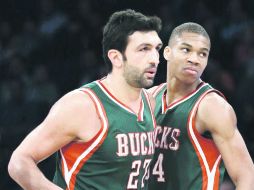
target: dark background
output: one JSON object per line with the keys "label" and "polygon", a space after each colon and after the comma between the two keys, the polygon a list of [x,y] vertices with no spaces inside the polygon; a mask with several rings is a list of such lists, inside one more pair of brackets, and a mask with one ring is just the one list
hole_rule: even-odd
{"label": "dark background", "polygon": [[[132,8],[145,14],[159,16],[163,22],[163,29],[160,35],[166,45],[171,30],[179,24],[190,21],[197,22],[205,27],[211,38],[212,46],[208,66],[202,78],[216,88],[223,92],[229,102],[235,109],[238,119],[238,128],[243,136],[252,157],[254,156],[254,100],[254,84],[254,1],[248,0],[156,0],[65,0],[58,1],[54,0],[10,0],[6,1],[0,0],[0,7],[0,140],[0,190],[21,190],[9,177],[7,171],[7,165],[12,152],[27,134],[42,121],[55,101],[67,92],[79,87],[83,84],[102,77],[105,73],[105,65],[103,61],[101,44],[102,36],[102,29],[108,18],[114,11],[128,8]],[[39,165],[47,177],[52,178],[54,169],[54,155]],[[162,58],[154,84],[165,82],[166,70],[166,63]]]}

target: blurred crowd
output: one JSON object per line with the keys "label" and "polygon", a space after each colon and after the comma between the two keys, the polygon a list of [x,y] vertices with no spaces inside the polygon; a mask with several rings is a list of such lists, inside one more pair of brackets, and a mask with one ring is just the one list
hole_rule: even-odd
{"label": "blurred crowd", "polygon": [[[0,173],[4,173],[0,180],[0,189],[16,190],[20,188],[7,176],[7,164],[11,153],[26,135],[30,131],[39,124],[55,101],[65,93],[82,85],[105,75],[105,65],[103,61],[101,43],[103,26],[110,15],[113,11],[129,8],[137,10],[149,15],[157,15],[162,19],[164,27],[160,35],[165,45],[172,28],[181,23],[191,21],[196,22],[204,26],[210,35],[212,46],[208,67],[202,78],[223,93],[235,109],[238,119],[238,127],[244,138],[251,154],[254,159],[254,103],[253,99],[254,95],[254,12],[254,1],[248,0],[227,0],[223,1],[215,0],[211,1],[207,0],[159,0],[155,1],[149,0],[136,1],[132,0],[95,0],[91,1],[85,0],[64,0],[60,1],[52,0],[25,1],[12,0],[0,2],[0,106],[1,110],[0,119]],[[162,57],[155,83],[165,82],[166,72],[166,63]],[[40,166],[47,176],[52,177],[53,168],[49,168],[45,165]],[[49,159],[48,166],[55,163]]]}

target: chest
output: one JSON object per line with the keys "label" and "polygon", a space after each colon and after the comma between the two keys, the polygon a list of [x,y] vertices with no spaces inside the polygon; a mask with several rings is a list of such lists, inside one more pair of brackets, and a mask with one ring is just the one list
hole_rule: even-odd
{"label": "chest", "polygon": [[107,111],[108,125],[108,129],[106,137],[104,141],[98,150],[97,153],[98,156],[102,156],[110,160],[120,160],[118,161],[137,159],[142,159],[147,156],[150,157],[154,153],[153,136],[153,132],[154,128],[152,119],[149,113],[144,112],[143,119],[139,122],[138,117],[123,110],[118,110],[117,114],[112,112]]}

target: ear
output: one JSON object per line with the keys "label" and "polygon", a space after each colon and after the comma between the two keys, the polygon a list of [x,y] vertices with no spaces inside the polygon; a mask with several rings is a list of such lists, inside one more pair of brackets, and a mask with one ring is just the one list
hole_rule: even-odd
{"label": "ear", "polygon": [[108,52],[108,58],[109,58],[111,62],[113,67],[121,67],[123,62],[123,59],[122,55],[118,50],[114,49],[110,49]]}
{"label": "ear", "polygon": [[169,60],[169,56],[171,52],[171,48],[168,46],[167,45],[164,49],[163,55],[166,60],[168,61]]}

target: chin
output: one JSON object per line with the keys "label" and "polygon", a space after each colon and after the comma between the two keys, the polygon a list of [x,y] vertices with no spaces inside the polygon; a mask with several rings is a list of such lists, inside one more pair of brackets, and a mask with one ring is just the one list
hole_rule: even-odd
{"label": "chin", "polygon": [[198,79],[199,78],[195,75],[196,76],[192,75],[183,75],[179,77],[180,80],[185,83],[195,83]]}
{"label": "chin", "polygon": [[136,85],[137,88],[148,88],[152,86],[153,84],[153,82],[147,82],[143,83]]}
{"label": "chin", "polygon": [[152,86],[154,82],[153,80],[151,81],[150,81],[144,84],[143,87],[143,88],[147,88],[152,87]]}
{"label": "chin", "polygon": [[196,79],[189,79],[183,80],[184,83],[190,85],[194,84],[195,83],[199,80],[195,78]]}

